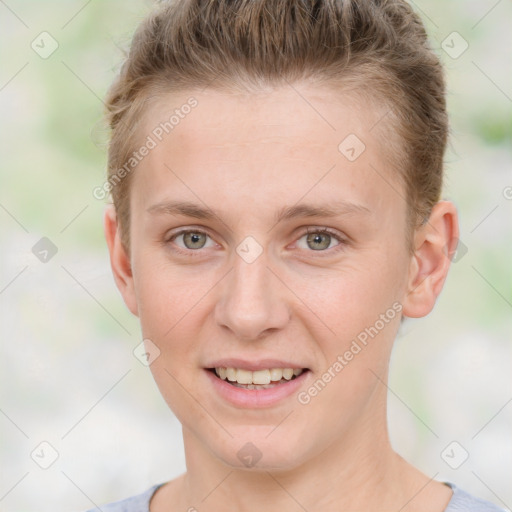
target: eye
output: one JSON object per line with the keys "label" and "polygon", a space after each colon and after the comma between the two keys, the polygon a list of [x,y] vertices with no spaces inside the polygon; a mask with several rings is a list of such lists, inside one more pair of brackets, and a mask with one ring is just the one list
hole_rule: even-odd
{"label": "eye", "polygon": [[308,229],[306,234],[303,235],[297,242],[297,246],[302,249],[310,249],[314,251],[324,251],[343,244],[343,240],[338,235],[325,228],[319,229],[315,228],[313,229]]}
{"label": "eye", "polygon": [[[168,241],[176,244],[179,249],[186,250],[192,250],[192,251],[214,246],[215,244],[211,239],[207,233],[197,230],[183,230],[171,236]],[[207,245],[208,239],[210,240],[210,245]]]}

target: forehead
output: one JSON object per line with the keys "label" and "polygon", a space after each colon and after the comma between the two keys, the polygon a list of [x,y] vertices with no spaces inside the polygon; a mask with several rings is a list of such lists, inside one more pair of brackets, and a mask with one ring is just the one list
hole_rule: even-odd
{"label": "forehead", "polygon": [[[342,93],[326,88],[292,85],[259,93],[229,93],[215,90],[187,91],[163,95],[152,100],[145,113],[139,136],[141,142],[150,137],[156,145],[137,167],[134,178],[137,197],[132,198],[144,206],[165,199],[172,190],[189,195],[206,195],[217,200],[231,195],[253,199],[264,192],[267,203],[282,198],[296,201],[310,190],[312,194],[330,193],[334,200],[338,189],[342,190],[345,197],[357,196],[358,201],[382,201],[383,183],[376,173],[380,173],[388,180],[397,181],[388,163],[381,125],[386,112],[385,107],[363,101],[354,94]],[[217,196],[211,196],[211,188],[217,190]]]}
{"label": "forehead", "polygon": [[[262,91],[238,93],[208,89],[201,91],[180,92],[153,97],[144,115],[143,132],[150,133],[161,125],[169,131],[162,134],[164,138],[172,132],[175,143],[191,145],[198,151],[202,149],[241,151],[257,144],[287,144],[291,148],[294,144],[299,151],[303,143],[308,143],[302,153],[306,153],[315,147],[324,149],[330,147],[337,150],[340,139],[349,134],[356,134],[372,143],[376,141],[376,137],[370,133],[384,116],[386,107],[359,97],[354,93],[336,91],[332,88],[291,85]],[[188,107],[193,102],[195,107]]]}

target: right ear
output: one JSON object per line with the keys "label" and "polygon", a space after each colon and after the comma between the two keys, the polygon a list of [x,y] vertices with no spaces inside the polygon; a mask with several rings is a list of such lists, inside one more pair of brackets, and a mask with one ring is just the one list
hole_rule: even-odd
{"label": "right ear", "polygon": [[134,315],[138,316],[138,309],[130,259],[121,241],[121,236],[120,229],[118,225],[116,212],[113,205],[107,205],[104,214],[104,230],[110,256],[111,267],[116,284],[128,308]]}

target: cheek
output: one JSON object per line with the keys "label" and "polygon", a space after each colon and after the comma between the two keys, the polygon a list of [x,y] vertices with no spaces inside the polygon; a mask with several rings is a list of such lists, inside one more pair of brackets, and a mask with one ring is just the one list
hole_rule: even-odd
{"label": "cheek", "polygon": [[201,350],[201,340],[205,338],[201,331],[208,328],[207,293],[213,285],[205,274],[188,272],[176,267],[172,268],[168,265],[149,264],[139,266],[137,293],[137,299],[139,303],[139,314],[143,337],[152,341],[159,349],[159,355],[150,366],[151,372],[163,398],[181,422],[187,425],[191,417],[196,421],[210,421],[202,410],[186,391],[192,392],[198,368],[197,356]]}
{"label": "cheek", "polygon": [[[384,381],[394,340],[400,323],[401,305],[397,298],[393,281],[397,274],[393,271],[384,276],[377,266],[365,266],[364,270],[354,267],[342,273],[315,280],[314,287],[308,280],[302,284],[301,294],[306,297],[313,310],[330,329],[309,329],[318,350],[322,352],[322,360],[314,382],[301,396],[299,402],[307,412],[311,428],[322,428],[326,431],[337,431],[348,427],[364,409],[382,384],[379,378]],[[307,321],[303,316],[302,322],[310,326],[321,324],[310,311]],[[326,404],[331,404],[329,415],[325,415]]]}
{"label": "cheek", "polygon": [[296,294],[303,302],[311,318],[317,317],[316,323],[322,324],[331,338],[336,339],[338,348],[348,341],[354,338],[362,331],[376,322],[381,314],[385,314],[400,298],[401,282],[404,278],[397,267],[395,258],[381,254],[377,257],[359,257],[356,262],[346,262],[340,270],[302,272],[287,276]]}
{"label": "cheek", "polygon": [[195,272],[190,268],[186,270],[182,268],[165,265],[153,264],[139,267],[139,274],[135,276],[137,300],[139,305],[139,315],[144,336],[159,340],[167,346],[173,344],[173,340],[185,336],[190,330],[192,325],[200,326],[198,315],[204,307],[203,297],[205,297],[215,284],[215,279],[210,279],[207,272]]}
{"label": "cheek", "polygon": [[[309,331],[316,344],[316,350],[322,352],[319,389],[325,384],[321,399],[316,400],[320,411],[323,403],[337,403],[341,415],[351,411],[358,411],[372,394],[372,390],[381,385],[376,376],[384,379],[392,348],[400,324],[401,308],[400,281],[405,279],[397,262],[398,254],[392,252],[386,253],[381,249],[360,259],[355,263],[344,266],[343,271],[302,279],[299,295],[307,299],[307,304],[322,321],[310,312],[304,314],[310,319],[301,321],[308,326],[320,326]],[[335,423],[344,419],[333,413],[331,420]]]}
{"label": "cheek", "polygon": [[172,275],[167,272],[145,278],[143,283],[138,287],[139,314],[142,330],[145,337],[153,338],[161,344],[163,350],[169,350],[172,346],[174,350],[179,351],[181,346],[193,347],[196,342],[197,332],[205,321],[205,314],[204,309],[207,301],[202,300],[208,293],[211,287],[206,276],[186,279]]}

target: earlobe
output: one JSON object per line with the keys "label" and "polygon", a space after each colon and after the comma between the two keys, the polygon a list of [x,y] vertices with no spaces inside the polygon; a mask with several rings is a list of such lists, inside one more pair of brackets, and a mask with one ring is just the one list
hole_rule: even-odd
{"label": "earlobe", "polygon": [[422,317],[427,315],[434,307],[436,300],[442,289],[453,257],[457,247],[459,233],[457,211],[453,203],[446,201],[440,201],[433,208],[427,223],[416,230],[414,237],[414,252],[409,269],[408,288],[403,303],[403,315],[410,317]]}
{"label": "earlobe", "polygon": [[104,214],[104,230],[110,257],[111,267],[116,284],[128,308],[134,315],[138,316],[138,310],[135,291],[131,264],[130,259],[122,243],[115,209],[113,205],[107,205]]}

